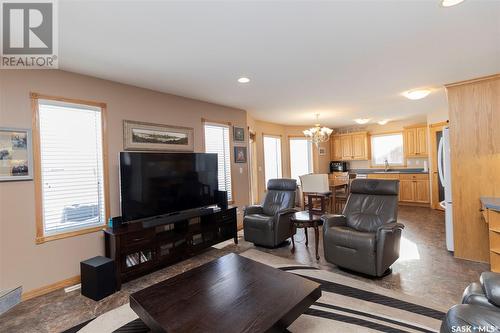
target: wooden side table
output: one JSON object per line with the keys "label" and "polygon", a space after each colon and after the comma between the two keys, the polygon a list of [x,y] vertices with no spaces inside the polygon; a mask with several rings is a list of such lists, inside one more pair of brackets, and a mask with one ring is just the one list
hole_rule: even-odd
{"label": "wooden side table", "polygon": [[315,232],[315,247],[316,259],[318,260],[320,259],[318,251],[319,239],[319,226],[323,224],[321,219],[321,215],[315,214],[308,211],[301,211],[292,215],[291,219],[292,237],[292,248],[291,252],[294,253],[295,251],[294,235],[296,234],[296,228],[304,228],[306,237],[306,246],[308,246],[307,228],[310,227],[314,228]]}

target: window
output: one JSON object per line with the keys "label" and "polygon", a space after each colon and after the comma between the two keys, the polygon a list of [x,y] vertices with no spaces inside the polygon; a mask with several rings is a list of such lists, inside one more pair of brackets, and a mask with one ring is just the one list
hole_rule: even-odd
{"label": "window", "polygon": [[380,166],[385,165],[386,159],[390,165],[404,165],[403,146],[403,133],[391,133],[393,134],[388,134],[372,135],[371,138],[372,160],[372,165]]}
{"label": "window", "polygon": [[107,197],[105,190],[103,148],[103,111],[101,107],[63,102],[47,99],[37,99],[37,137],[39,169],[37,184],[41,199],[40,212],[41,221],[37,228],[37,242],[41,242],[77,234],[76,231],[96,231],[106,223],[107,209]]}
{"label": "window", "polygon": [[313,172],[312,145],[311,141],[304,138],[290,138],[290,164],[291,178],[296,179],[299,183],[299,176],[305,175]]}
{"label": "window", "polygon": [[281,138],[278,136],[270,136],[264,135],[263,140],[264,153],[265,175],[265,183],[267,189],[267,183],[269,179],[282,178],[282,173],[281,150]]}
{"label": "window", "polygon": [[223,191],[227,191],[228,200],[232,202],[231,169],[230,145],[229,126],[220,124],[204,123],[205,145],[205,151],[208,153],[216,153],[218,156],[218,172],[219,190]]}

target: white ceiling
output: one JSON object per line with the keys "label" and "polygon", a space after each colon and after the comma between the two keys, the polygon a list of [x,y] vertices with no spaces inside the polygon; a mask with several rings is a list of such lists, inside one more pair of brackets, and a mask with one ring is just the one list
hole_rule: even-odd
{"label": "white ceiling", "polygon": [[[443,84],[500,72],[500,1],[467,0],[456,7],[441,8],[439,0],[425,0],[407,1],[278,2],[227,2],[59,1],[59,56],[61,69],[244,109],[258,119],[287,124],[304,125],[314,123],[314,113],[321,113],[320,122],[330,126],[353,125],[353,118],[363,118],[400,120],[442,111],[447,108]],[[425,100],[410,101],[400,95],[403,91],[419,87],[432,87],[436,90]],[[239,76],[248,76],[253,80],[246,86],[235,82]]]}

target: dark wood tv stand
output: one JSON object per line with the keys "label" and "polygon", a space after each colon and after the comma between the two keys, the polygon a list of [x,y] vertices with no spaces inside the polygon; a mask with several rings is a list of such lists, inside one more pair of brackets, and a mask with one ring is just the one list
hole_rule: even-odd
{"label": "dark wood tv stand", "polygon": [[127,224],[114,229],[108,228],[104,229],[105,241],[105,256],[114,260],[116,268],[116,280],[118,291],[121,287],[121,283],[131,280],[190,257],[217,243],[233,238],[237,245],[237,217],[236,213],[237,207],[230,206],[224,210],[216,210],[211,214],[196,217],[163,225],[146,228],[139,222]]}

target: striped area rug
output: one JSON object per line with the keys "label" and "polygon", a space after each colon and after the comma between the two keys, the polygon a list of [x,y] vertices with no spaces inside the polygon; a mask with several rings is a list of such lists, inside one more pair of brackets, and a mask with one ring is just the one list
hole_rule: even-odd
{"label": "striped area rug", "polygon": [[[440,323],[444,317],[446,309],[437,305],[410,296],[373,285],[335,273],[306,266],[298,265],[295,262],[259,251],[250,249],[240,255],[320,283],[322,288],[322,297],[315,303],[287,329],[291,332],[386,332],[392,333],[405,332],[439,332]],[[131,309],[128,303],[66,332],[92,333],[96,332],[137,333],[146,333],[150,331]]]}

